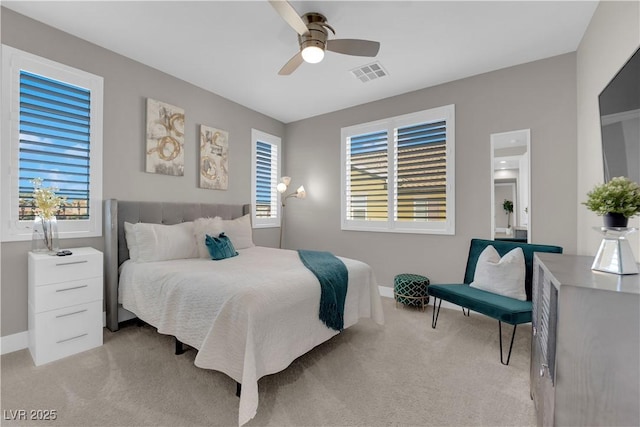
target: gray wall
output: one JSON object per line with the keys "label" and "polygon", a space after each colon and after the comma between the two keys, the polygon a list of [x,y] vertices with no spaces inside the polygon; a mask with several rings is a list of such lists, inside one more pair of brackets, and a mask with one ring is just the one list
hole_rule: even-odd
{"label": "gray wall", "polygon": [[[20,15],[2,7],[1,20],[1,42],[10,46],[99,75],[104,77],[104,152],[103,197],[128,200],[165,201],[192,201],[216,203],[249,203],[251,194],[250,185],[251,127],[279,136],[284,136],[284,124],[198,87]],[[145,102],[148,97],[185,108],[185,176],[178,177],[144,173],[145,153]],[[27,252],[30,248],[30,242],[1,243],[1,336],[27,331]],[[204,124],[229,131],[229,189],[225,191],[197,189],[198,124]],[[278,229],[262,229],[254,231],[256,244],[274,246],[278,244]],[[103,238],[62,240],[61,247],[93,246],[98,249],[103,249]]]}
{"label": "gray wall", "polygon": [[[489,238],[491,225],[490,184],[492,169],[490,162],[490,134],[531,128],[531,224],[532,242],[561,245],[567,253],[576,253],[575,207],[576,195],[576,56],[571,53],[456,81],[289,124],[286,128],[285,172],[295,180],[295,185],[303,184],[307,190],[307,199],[288,202],[285,235],[285,247],[329,250],[341,255],[362,260],[373,266],[380,285],[392,286],[394,275],[404,272],[422,273],[436,283],[462,281],[470,239],[474,237]],[[454,103],[456,108],[456,235],[451,236],[340,231],[340,131],[342,127]]]}
{"label": "gray wall", "polygon": [[[577,52],[577,124],[578,144],[577,148],[578,174],[577,203],[585,201],[587,192],[604,181],[598,96],[605,87],[640,45],[640,2],[617,1],[600,2],[584,35]],[[576,204],[577,218],[577,241],[578,253],[582,255],[595,255],[602,236],[591,229],[602,225],[602,218],[597,216],[580,204]],[[640,233],[633,233],[629,237],[636,260],[640,260]],[[629,223],[629,227],[640,227],[640,217],[634,217]]]}
{"label": "gray wall", "polygon": [[[575,207],[576,203],[576,75],[575,54],[569,54],[477,76],[293,123],[286,125],[180,80],[2,8],[2,43],[103,76],[105,81],[104,170],[104,198],[245,203],[250,199],[250,131],[252,127],[284,137],[284,173],[293,177],[293,189],[303,183],[309,194],[306,200],[291,199],[287,204],[285,247],[331,250],[337,254],[363,260],[373,266],[380,284],[390,286],[394,275],[403,272],[421,273],[440,283],[462,279],[470,237],[488,238],[490,233],[490,133],[531,128],[532,195],[532,237],[534,242],[562,245],[568,254],[576,251]],[[340,231],[340,127],[444,105],[456,103],[456,236],[446,236]],[[147,96],[182,107],[186,110],[186,141],[192,141],[192,149],[185,154],[185,177],[172,177],[144,173],[144,138],[145,100]],[[1,249],[2,337],[27,330],[27,297],[26,256],[30,242],[2,243]],[[197,123],[221,128],[230,131],[230,184],[228,192],[197,189]],[[277,246],[277,229],[255,230],[256,244]],[[62,241],[64,247],[90,245],[102,250],[102,238]]]}

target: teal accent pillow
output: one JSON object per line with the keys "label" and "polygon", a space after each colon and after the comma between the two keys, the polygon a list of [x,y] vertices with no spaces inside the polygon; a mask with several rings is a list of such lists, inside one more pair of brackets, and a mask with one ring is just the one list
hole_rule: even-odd
{"label": "teal accent pillow", "polygon": [[239,254],[235,249],[230,239],[224,233],[220,233],[218,237],[212,237],[207,234],[205,238],[205,243],[212,260],[220,260],[236,256]]}

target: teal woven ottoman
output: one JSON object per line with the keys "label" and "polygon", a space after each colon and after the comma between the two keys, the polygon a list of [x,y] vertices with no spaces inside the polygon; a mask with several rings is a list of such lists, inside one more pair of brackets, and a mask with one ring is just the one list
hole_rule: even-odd
{"label": "teal woven ottoman", "polygon": [[400,303],[404,305],[420,307],[424,311],[425,307],[429,301],[429,297],[427,291],[430,282],[427,277],[415,274],[409,274],[405,273],[394,276],[394,297],[396,304]]}

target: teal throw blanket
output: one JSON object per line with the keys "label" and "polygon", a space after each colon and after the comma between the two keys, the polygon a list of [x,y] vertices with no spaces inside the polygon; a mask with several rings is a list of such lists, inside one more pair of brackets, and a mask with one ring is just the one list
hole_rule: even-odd
{"label": "teal throw blanket", "polygon": [[348,270],[342,261],[329,252],[305,250],[298,250],[299,256],[304,265],[317,277],[320,283],[321,291],[319,314],[319,318],[327,327],[340,331],[344,328],[344,308],[348,284]]}

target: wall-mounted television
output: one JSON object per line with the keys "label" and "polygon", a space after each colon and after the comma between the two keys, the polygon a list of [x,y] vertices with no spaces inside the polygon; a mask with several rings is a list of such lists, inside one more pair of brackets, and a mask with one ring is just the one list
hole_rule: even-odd
{"label": "wall-mounted television", "polygon": [[604,179],[607,183],[612,177],[625,176],[636,182],[640,183],[640,47],[630,58],[599,95],[599,104],[601,120],[602,145],[604,168]]}

